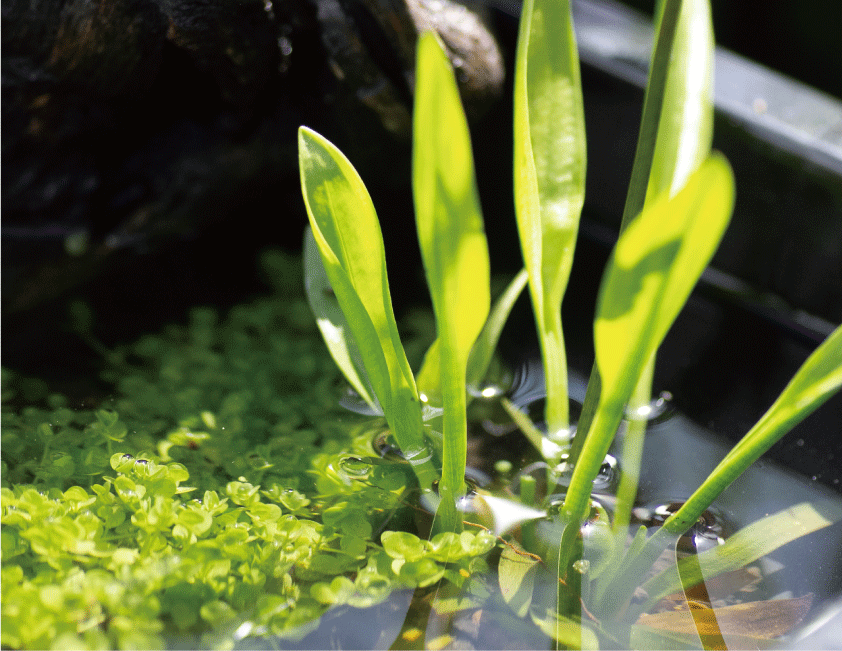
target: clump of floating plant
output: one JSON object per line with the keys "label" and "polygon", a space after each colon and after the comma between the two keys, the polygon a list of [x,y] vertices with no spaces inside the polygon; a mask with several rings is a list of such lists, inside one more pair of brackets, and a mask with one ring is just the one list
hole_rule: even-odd
{"label": "clump of floating plant", "polygon": [[[575,428],[569,423],[566,363],[560,309],[570,269],[584,192],[585,134],[577,53],[568,0],[527,0],[522,9],[515,76],[514,201],[526,270],[515,279],[482,330],[488,311],[488,256],[476,194],[470,143],[453,76],[435,36],[424,34],[419,41],[413,143],[413,184],[418,235],[434,309],[438,336],[417,376],[409,370],[392,317],[381,236],[369,195],[350,163],[331,143],[303,126],[298,133],[302,186],[316,247],[308,258],[307,277],[327,279],[339,303],[311,291],[311,302],[334,358],[365,401],[383,414],[426,492],[438,477],[438,530],[459,530],[462,518],[455,506],[464,492],[466,381],[484,370],[512,302],[528,277],[546,378],[546,433],[539,432],[511,403],[502,402],[550,464],[565,463],[570,476],[553,510],[558,524],[555,550],[506,548],[499,562],[500,585],[511,607],[566,647],[593,647],[601,643],[652,646],[674,643],[716,645],[718,632],[709,606],[690,633],[661,620],[637,619],[645,610],[628,604],[656,560],[754,460],[842,386],[842,329],[837,329],[807,360],[776,402],[684,504],[650,538],[642,526],[627,545],[646,420],[630,418],[623,444],[624,467],[613,515],[593,503],[591,492],[624,416],[649,403],[654,355],[726,231],[734,203],[734,181],[724,157],[711,152],[713,38],[708,0],[665,1],[658,4],[657,31],[637,151],[619,239],[602,278],[594,324],[595,364],[581,417]],[[753,524],[720,545],[647,580],[648,603],[724,572],[736,570],[793,539],[790,524],[799,522],[801,536],[842,518],[839,506],[803,504]],[[532,568],[551,559],[557,576],[552,608],[533,600]],[[440,460],[433,437],[425,437],[425,420],[442,425]],[[746,623],[769,604],[761,603],[736,619]],[[522,544],[536,546],[534,534],[523,527]],[[791,603],[793,626],[805,603]]]}
{"label": "clump of floating plant", "polygon": [[407,465],[372,458],[370,419],[349,414],[337,405],[341,394],[336,367],[324,349],[301,289],[301,258],[274,252],[263,256],[267,274],[278,282],[274,296],[236,307],[222,320],[213,309],[195,308],[185,326],[174,325],[110,352],[104,378],[114,386],[114,396],[95,409],[80,409],[44,384],[2,371],[2,643],[4,648],[225,648],[254,645],[253,637],[302,638],[331,607],[364,608],[384,604],[395,591],[410,591],[443,580],[454,588],[475,590],[496,537],[483,531],[444,532],[426,541],[409,532],[386,532],[387,525],[409,529],[415,513],[407,504],[412,472]]}

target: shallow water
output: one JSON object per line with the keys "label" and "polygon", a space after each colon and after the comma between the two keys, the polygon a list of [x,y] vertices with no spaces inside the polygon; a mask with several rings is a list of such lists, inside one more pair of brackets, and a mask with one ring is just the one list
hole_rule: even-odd
{"label": "shallow water", "polygon": [[[451,612],[453,596],[443,587],[395,592],[387,603],[369,609],[337,608],[324,617],[316,630],[299,640],[272,640],[274,648],[387,648],[552,649],[555,642],[530,621],[516,616],[500,595],[497,575],[491,574],[483,583],[493,591],[480,605]],[[669,505],[685,501],[732,446],[672,410],[662,395],[660,402],[654,400],[646,438],[635,515],[642,524],[655,525]],[[823,623],[824,609],[842,594],[842,521],[783,546],[755,564],[761,580],[742,599],[749,601],[814,595],[813,609],[801,625],[789,635],[776,641],[782,649],[798,643],[798,638],[814,629],[836,625]],[[701,548],[722,542],[732,532],[763,517],[805,501],[830,500],[842,507],[842,496],[808,479],[761,459],[719,497],[706,515],[708,521],[693,531],[691,541]],[[479,519],[496,534],[504,536],[525,522],[540,521],[538,536],[548,540],[557,539],[561,532],[547,515],[554,498],[562,499],[563,473],[550,473],[558,487],[544,486],[539,495],[552,491],[543,503],[530,508],[496,495],[484,498],[466,518]],[[619,458],[607,464],[595,487],[595,496],[608,511],[612,510],[612,495],[623,461]],[[551,570],[536,568],[533,605],[552,606],[557,578]],[[514,471],[510,487],[516,494],[521,475],[528,474],[547,483],[547,464],[534,464]],[[520,402],[535,398],[535,387],[527,383],[521,386]],[[346,470],[364,471],[362,459],[345,459]],[[574,395],[580,387],[575,378],[571,384]],[[728,597],[711,593],[711,601]],[[550,551],[547,564],[553,564]]]}

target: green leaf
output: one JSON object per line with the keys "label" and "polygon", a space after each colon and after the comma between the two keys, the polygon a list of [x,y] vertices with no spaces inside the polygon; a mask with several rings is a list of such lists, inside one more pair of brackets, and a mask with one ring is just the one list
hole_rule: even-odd
{"label": "green leaf", "polygon": [[362,181],[353,166],[331,142],[305,127],[299,128],[299,162],[303,194],[313,235],[321,255],[325,271],[353,334],[375,393],[402,452],[412,464],[423,487],[430,486],[435,476],[422,435],[421,410],[413,377],[397,331],[388,285],[382,236],[374,207]]}
{"label": "green leaf", "polygon": [[526,617],[532,602],[535,577],[537,571],[538,561],[530,556],[516,552],[515,548],[506,546],[502,552],[498,567],[498,581],[503,598],[518,617]]}
{"label": "green leaf", "polygon": [[610,260],[601,284],[594,330],[596,360],[602,383],[601,396],[594,420],[573,475],[563,509],[572,521],[581,521],[587,508],[592,479],[596,476],[615,434],[627,402],[644,368],[660,344],[720,241],[730,217],[734,200],[733,177],[730,167],[723,157],[714,154],[693,174],[685,187],[671,199],[664,192],[644,210],[621,235]]}
{"label": "green leaf", "polygon": [[[649,78],[664,78],[664,84],[660,116],[646,195],[647,203],[665,190],[673,195],[683,187],[689,177],[707,157],[711,149],[713,126],[713,74],[714,42],[709,0],[682,0],[669,58],[653,56],[653,70]],[[663,23],[665,4],[661,1],[658,24]],[[654,69],[662,64],[666,70]]]}
{"label": "green leaf", "polygon": [[602,380],[602,399],[626,401],[627,396],[620,393],[636,381],[640,369],[660,344],[719,243],[730,218],[734,196],[732,171],[723,157],[714,154],[693,174],[685,187],[670,200],[663,194],[632,223],[618,241],[601,286],[595,328],[596,357]]}
{"label": "green leaf", "polygon": [[446,55],[432,33],[424,33],[418,42],[413,137],[413,186],[418,236],[436,319],[440,358],[442,399],[444,408],[442,476],[439,486],[444,530],[458,528],[455,501],[463,491],[466,456],[467,423],[466,418],[466,366],[471,349],[484,324],[490,308],[490,279],[489,258],[476,185],[470,138],[455,79]]}
{"label": "green leaf", "polygon": [[569,424],[566,365],[560,308],[570,273],[585,189],[586,145],[578,55],[568,0],[526,0],[522,9],[517,51],[514,100],[514,178],[516,215],[545,368],[547,395],[546,418],[550,431],[566,430]]}
{"label": "green leaf", "polygon": [[357,393],[376,411],[381,411],[375,402],[374,391],[364,365],[360,351],[351,333],[351,329],[338,303],[325,270],[311,228],[306,228],[303,251],[305,280],[305,289],[308,301],[315,316],[317,325],[332,357],[345,377]]}
{"label": "green leaf", "polygon": [[[466,381],[468,386],[476,387],[481,384],[487,373],[504,326],[517,300],[528,281],[528,275],[525,268],[515,276],[503,292],[496,300],[482,329],[471,350],[467,364]],[[441,377],[439,343],[437,338],[427,351],[421,368],[416,378],[419,394],[426,397],[426,401],[434,405],[441,405]]]}
{"label": "green leaf", "polygon": [[381,542],[384,550],[391,558],[400,559],[411,562],[421,559],[429,552],[429,543],[408,532],[385,531],[381,537]]}

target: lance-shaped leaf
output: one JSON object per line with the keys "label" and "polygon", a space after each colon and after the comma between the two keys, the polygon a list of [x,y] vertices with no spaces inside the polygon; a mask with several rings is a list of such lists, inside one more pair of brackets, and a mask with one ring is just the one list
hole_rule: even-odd
{"label": "lance-shaped leaf", "polygon": [[489,258],[476,185],[470,138],[455,79],[447,57],[433,33],[424,33],[419,40],[413,135],[413,186],[418,236],[436,319],[440,360],[442,401],[444,406],[442,476],[439,486],[443,507],[440,511],[447,529],[456,528],[455,500],[463,490],[466,455],[467,422],[466,417],[466,366],[471,349],[486,320],[490,306],[490,279]]}
{"label": "lance-shaped leaf", "polygon": [[[668,62],[657,136],[647,188],[647,202],[665,190],[673,194],[681,189],[689,177],[708,155],[711,149],[713,125],[713,75],[714,41],[709,0],[683,0]],[[666,3],[662,0],[659,12],[662,16]]]}
{"label": "lance-shaped leaf", "polygon": [[305,293],[315,317],[317,325],[332,357],[352,387],[372,409],[379,411],[373,388],[366,372],[363,361],[350,327],[339,305],[326,273],[311,229],[307,228],[305,235],[303,251],[305,279]]}
{"label": "lance-shaped leaf", "polygon": [[565,430],[569,426],[566,361],[560,311],[571,268],[579,219],[584,199],[586,147],[578,54],[572,24],[569,0],[526,0],[522,9],[517,51],[514,98],[514,183],[516,212],[520,238],[541,345],[547,386],[546,420],[551,431]]}
{"label": "lance-shaped leaf", "polygon": [[601,285],[594,329],[596,361],[602,380],[601,398],[591,429],[574,472],[564,506],[565,512],[573,522],[581,521],[588,503],[591,479],[596,476],[622,417],[625,406],[646,364],[662,341],[723,236],[732,211],[734,195],[733,175],[727,161],[719,155],[712,155],[690,178],[686,186],[671,199],[665,192],[651,203],[620,237],[610,260]]}
{"label": "lance-shaped leaf", "polygon": [[301,126],[299,130],[299,160],[302,190],[314,239],[321,255],[325,271],[359,349],[366,371],[389,424],[404,454],[413,465],[423,486],[430,486],[435,475],[423,438],[420,406],[413,377],[397,331],[388,285],[382,236],[374,208],[364,184],[347,158],[330,141],[313,131]]}

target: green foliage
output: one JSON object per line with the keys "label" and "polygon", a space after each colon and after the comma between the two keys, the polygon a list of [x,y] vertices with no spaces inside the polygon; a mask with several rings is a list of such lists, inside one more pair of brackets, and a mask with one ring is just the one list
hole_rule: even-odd
{"label": "green foliage", "polygon": [[566,362],[560,308],[572,264],[579,219],[584,200],[586,155],[585,131],[578,57],[569,1],[527,0],[522,7],[515,77],[514,108],[514,183],[517,220],[545,369],[547,394],[546,416],[549,432],[567,434],[569,425]]}
{"label": "green foliage", "polygon": [[334,145],[315,132],[301,126],[299,130],[299,160],[302,189],[313,235],[320,252],[327,276],[353,335],[375,393],[404,454],[413,460],[421,483],[426,488],[432,484],[434,476],[422,432],[421,405],[414,380],[395,323],[387,279],[382,237],[374,207],[362,181],[353,166]]}
{"label": "green foliage", "polygon": [[264,262],[299,281],[274,296],[234,308],[223,321],[212,309],[194,309],[186,326],[172,326],[109,354],[114,363],[102,375],[115,384],[115,394],[100,410],[71,409],[66,399],[7,370],[3,370],[2,568],[2,645],[9,648],[159,648],[169,645],[230,647],[240,626],[256,635],[302,635],[326,610],[340,605],[365,606],[384,602],[395,589],[410,589],[443,578],[461,583],[485,566],[476,563],[496,541],[484,533],[466,532],[455,546],[429,545],[420,558],[395,569],[376,532],[391,524],[411,521],[403,512],[413,481],[410,466],[373,459],[365,474],[345,473],[342,459],[371,459],[372,421],[351,416],[336,406],[340,393],[336,369],[321,343],[301,291],[300,261],[272,252]]}
{"label": "green foliage", "polygon": [[490,279],[489,258],[476,185],[470,138],[455,79],[446,55],[433,33],[426,33],[419,39],[416,71],[417,79],[413,120],[413,186],[418,237],[436,319],[438,361],[443,409],[442,473],[438,488],[441,499],[438,515],[441,519],[439,526],[446,530],[458,530],[460,526],[456,503],[463,494],[467,437],[466,394],[467,368],[470,352],[487,318],[490,307]]}
{"label": "green foliage", "polygon": [[[547,385],[546,436],[504,398],[501,404],[548,462],[558,464],[564,452],[572,472],[559,515],[561,529],[557,560],[557,610],[544,613],[532,603],[537,559],[510,546],[500,558],[499,579],[505,602],[522,618],[528,613],[536,625],[564,646],[595,647],[599,636],[628,641],[628,632],[615,634],[581,621],[579,606],[586,598],[597,612],[616,618],[666,542],[689,528],[713,499],[772,444],[841,386],[842,329],[837,331],[811,357],[771,409],[674,516],[648,542],[642,529],[627,548],[625,537],[635,497],[645,423],[630,422],[624,449],[626,463],[613,524],[590,500],[592,486],[628,408],[648,404],[655,353],[722,238],[734,205],[734,181],[729,165],[720,155],[711,155],[713,38],[708,0],[665,0],[659,4],[657,30],[636,156],[619,239],[602,280],[594,328],[596,364],[574,440],[567,451],[559,445],[568,439],[566,360],[559,310],[569,275],[584,190],[585,144],[579,69],[569,3],[526,0],[521,18],[516,65],[514,175],[518,226],[541,347]],[[435,313],[438,337],[428,350],[419,377],[423,397],[442,402],[444,427],[441,489],[444,526],[456,530],[453,498],[461,492],[465,451],[465,388],[470,350],[488,313],[487,259],[466,126],[446,60],[434,37],[426,35],[419,42],[413,149],[413,184],[418,232]],[[787,524],[779,517],[746,529],[746,537],[723,549],[719,572],[735,559],[754,560],[751,550],[773,551],[788,538],[769,533]],[[425,543],[410,534],[385,533],[383,544],[395,570],[428,560]],[[305,166],[309,153],[303,152],[302,175],[332,175],[329,163],[317,172]],[[333,207],[332,227],[347,220],[341,198]],[[488,325],[499,330],[512,290]],[[345,352],[340,362],[355,387],[354,366]],[[695,576],[693,567],[679,564],[680,584]],[[817,529],[842,517],[835,513],[812,522]],[[523,526],[523,540],[535,544],[534,526]],[[345,316],[351,325],[359,317],[350,301]],[[328,274],[333,263],[323,246],[322,259]],[[478,357],[487,359],[490,336]],[[369,221],[374,213],[367,205],[362,210]]]}

